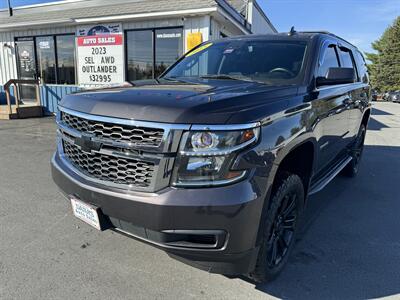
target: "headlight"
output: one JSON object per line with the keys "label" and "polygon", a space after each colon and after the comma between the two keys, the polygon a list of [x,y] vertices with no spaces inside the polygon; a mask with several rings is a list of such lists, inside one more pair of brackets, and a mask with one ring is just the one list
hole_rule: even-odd
{"label": "headlight", "polygon": [[212,186],[225,184],[234,182],[239,180],[245,176],[247,170],[231,170],[231,166],[238,152],[249,145],[256,143],[259,137],[259,127],[232,131],[216,130],[212,130],[192,131],[184,133],[181,144],[174,171],[173,182],[173,186]]}

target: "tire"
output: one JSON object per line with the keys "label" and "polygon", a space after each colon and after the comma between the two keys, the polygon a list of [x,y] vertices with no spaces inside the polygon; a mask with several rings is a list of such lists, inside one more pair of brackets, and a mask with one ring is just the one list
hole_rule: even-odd
{"label": "tire", "polygon": [[249,274],[249,277],[256,282],[263,282],[270,281],[277,277],[284,267],[293,248],[298,230],[297,230],[304,204],[304,189],[302,181],[299,176],[292,174],[285,174],[279,182],[275,191],[271,197],[271,201],[263,223],[261,225],[262,235],[261,244],[254,271]]}
{"label": "tire", "polygon": [[364,143],[366,134],[366,127],[364,123],[360,127],[356,140],[352,148],[351,153],[352,159],[344,169],[342,173],[348,177],[354,177],[358,174],[359,170],[359,166],[361,161],[362,156],[364,147]]}

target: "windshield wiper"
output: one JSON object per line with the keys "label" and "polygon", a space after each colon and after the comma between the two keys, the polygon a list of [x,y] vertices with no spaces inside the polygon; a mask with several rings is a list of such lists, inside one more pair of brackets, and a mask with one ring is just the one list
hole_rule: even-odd
{"label": "windshield wiper", "polygon": [[205,79],[215,79],[230,80],[247,81],[253,81],[251,78],[243,76],[236,76],[224,74],[216,74],[214,75],[206,75],[200,76],[200,78]]}
{"label": "windshield wiper", "polygon": [[190,84],[189,82],[182,79],[182,77],[177,77],[173,76],[165,77],[166,76],[158,78],[161,79],[168,81],[174,82],[178,82],[186,84]]}
{"label": "windshield wiper", "polygon": [[169,77],[163,76],[165,77],[160,77],[160,79],[163,79],[169,81],[177,81],[176,77],[173,76]]}

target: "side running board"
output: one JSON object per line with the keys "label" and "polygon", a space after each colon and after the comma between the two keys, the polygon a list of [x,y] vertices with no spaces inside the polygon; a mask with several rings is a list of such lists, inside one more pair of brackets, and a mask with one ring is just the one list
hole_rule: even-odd
{"label": "side running board", "polygon": [[309,195],[312,195],[320,191],[326,187],[346,166],[352,159],[352,158],[353,157],[349,156],[348,157],[339,162],[339,163],[326,173],[324,177],[323,177],[312,185],[310,189]]}

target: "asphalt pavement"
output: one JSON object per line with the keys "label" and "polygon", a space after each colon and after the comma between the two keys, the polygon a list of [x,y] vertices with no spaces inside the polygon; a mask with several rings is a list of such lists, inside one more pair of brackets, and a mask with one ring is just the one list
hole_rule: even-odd
{"label": "asphalt pavement", "polygon": [[51,180],[49,162],[55,147],[55,127],[53,118],[0,121],[0,299],[248,299],[284,298],[289,299],[359,299],[383,297],[400,298],[400,104],[388,103],[375,103],[367,135],[365,153],[358,178],[350,179],[339,176],[322,191],[310,198],[305,217],[306,222],[287,267],[278,279],[268,284],[255,285],[242,278],[229,278],[198,270],[169,258],[164,252],[135,240],[127,238],[111,231],[99,232],[73,217],[69,203],[65,200]]}

